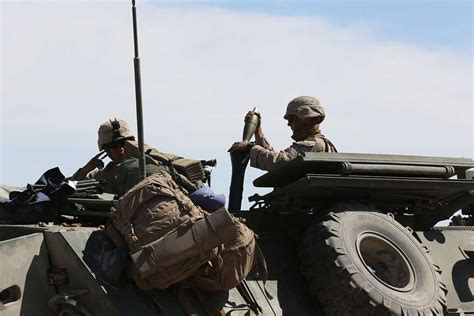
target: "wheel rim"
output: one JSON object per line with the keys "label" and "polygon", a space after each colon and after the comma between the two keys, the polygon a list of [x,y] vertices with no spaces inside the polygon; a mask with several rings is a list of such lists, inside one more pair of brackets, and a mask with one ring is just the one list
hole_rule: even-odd
{"label": "wheel rim", "polygon": [[415,285],[415,274],[413,268],[404,252],[390,240],[383,236],[373,232],[366,232],[359,235],[356,241],[357,252],[361,261],[367,270],[373,277],[386,286],[394,290],[401,292],[406,292],[412,290]]}

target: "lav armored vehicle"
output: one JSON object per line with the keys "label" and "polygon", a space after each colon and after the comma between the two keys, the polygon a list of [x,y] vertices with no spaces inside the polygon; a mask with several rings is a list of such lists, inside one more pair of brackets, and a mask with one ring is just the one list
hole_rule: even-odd
{"label": "lav armored vehicle", "polygon": [[[256,231],[280,232],[293,239],[292,245],[298,249],[298,262],[301,274],[305,277],[308,293],[320,306],[326,315],[457,315],[474,312],[474,301],[472,279],[474,275],[474,235],[473,222],[474,180],[466,178],[466,171],[474,166],[472,159],[409,156],[333,153],[307,153],[284,166],[255,180],[255,186],[275,188],[272,192],[264,196],[254,196],[255,206],[249,216],[254,216]],[[449,226],[434,226],[462,209],[466,217],[456,216]]]}
{"label": "lav armored vehicle", "polygon": [[[250,198],[254,203],[249,210],[234,212],[236,216],[245,218],[248,226],[255,230],[268,264],[269,277],[266,285],[273,299],[264,294],[263,285],[255,274],[249,275],[245,288],[212,294],[212,303],[232,314],[303,315],[458,315],[474,313],[474,260],[474,238],[473,219],[474,181],[466,178],[466,171],[474,166],[473,159],[336,153],[308,153],[255,180],[254,186],[271,187],[273,191],[263,196],[255,195]],[[0,225],[1,276],[0,281],[0,311],[2,315],[184,315],[173,289],[144,292],[137,289],[112,258],[128,257],[107,243],[97,225],[107,223],[113,196],[99,195],[93,198],[67,198],[49,222],[30,225]],[[460,209],[465,216],[454,217],[448,226],[435,226],[439,221],[447,219]],[[206,314],[205,309],[196,302],[199,314]]]}
{"label": "lav armored vehicle", "polygon": [[[259,235],[258,241],[267,260],[269,274],[266,286],[261,281],[256,268],[241,285],[231,291],[208,293],[207,305],[197,298],[191,302],[199,315],[222,308],[227,314],[300,315],[451,315],[474,314],[474,237],[473,224],[474,180],[466,178],[466,171],[474,166],[473,159],[334,153],[308,153],[255,180],[255,186],[274,188],[269,194],[250,197],[253,204],[250,210],[233,209],[234,215],[244,218],[249,226]],[[108,223],[115,197],[101,193],[43,201],[27,209],[0,208],[0,315],[184,315],[182,305],[173,286],[164,290],[140,291],[126,272],[128,254],[116,248],[99,226]],[[135,56],[134,60],[141,176],[145,175],[144,166],[140,73],[135,4],[132,0]],[[459,216],[453,219],[450,226],[434,227],[439,221],[447,219],[460,209],[466,217]],[[0,198],[4,201],[10,198],[9,189],[0,187]],[[242,197],[240,189],[230,195]]]}

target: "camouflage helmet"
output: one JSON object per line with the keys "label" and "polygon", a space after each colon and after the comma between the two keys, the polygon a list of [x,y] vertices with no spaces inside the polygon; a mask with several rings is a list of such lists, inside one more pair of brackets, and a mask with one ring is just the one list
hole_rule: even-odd
{"label": "camouflage helmet", "polygon": [[315,97],[311,96],[301,96],[296,98],[289,102],[284,118],[288,120],[288,117],[292,115],[301,118],[309,118],[307,117],[317,118],[319,117],[321,123],[325,117],[325,113],[324,109],[321,105],[319,100]]}
{"label": "camouflage helmet", "polygon": [[114,120],[110,119],[105,122],[101,124],[98,130],[98,144],[99,150],[103,150],[106,144],[118,141],[127,140],[133,140],[134,138],[133,134],[128,125],[125,121],[118,119],[114,118]]}

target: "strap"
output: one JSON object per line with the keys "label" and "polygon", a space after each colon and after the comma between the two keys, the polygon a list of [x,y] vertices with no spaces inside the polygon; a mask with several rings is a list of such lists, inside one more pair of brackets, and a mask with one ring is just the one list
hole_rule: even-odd
{"label": "strap", "polygon": [[163,267],[156,253],[154,252],[152,247],[149,245],[136,252],[129,255],[131,258],[137,271],[142,278],[145,278],[153,274],[158,273],[162,279],[161,283],[165,284],[169,284],[172,280],[167,272]]}
{"label": "strap", "polygon": [[177,159],[181,158],[183,158],[178,156],[171,158],[172,159],[166,157],[165,154],[162,153],[153,148],[149,148],[145,153],[150,156],[154,159],[161,162],[165,164],[168,164],[172,162]]}
{"label": "strap", "polygon": [[172,177],[175,182],[180,182],[178,181],[177,172],[173,164],[174,161],[181,158],[177,156],[177,157],[172,158],[167,160],[166,163],[170,169],[170,172]]}
{"label": "strap", "polygon": [[187,192],[191,193],[197,190],[198,188],[187,176],[183,174],[178,170],[175,167],[173,163],[175,161],[184,158],[177,156],[169,159],[161,156],[153,155],[152,154],[153,149],[148,149],[147,153],[151,158],[159,162],[160,162],[168,168],[168,171],[172,178],[180,187],[185,189]]}
{"label": "strap", "polygon": [[263,312],[262,308],[259,306],[245,279],[236,287],[236,288],[241,295],[243,299],[244,299],[248,306],[254,313],[258,315],[261,312]]}
{"label": "strap", "polygon": [[323,136],[320,136],[320,138],[322,138],[325,143],[325,152],[332,152],[336,153],[338,152],[337,150],[330,140]]}
{"label": "strap", "polygon": [[264,292],[268,299],[272,300],[274,298],[273,297],[268,291],[266,288],[266,282],[268,278],[268,271],[266,261],[264,256],[257,242],[255,244],[255,249],[258,261],[262,266],[263,270],[263,277],[262,277]]}
{"label": "strap", "polygon": [[168,167],[170,171],[170,173],[172,177],[175,182],[178,182],[177,177],[176,171],[172,163],[176,160],[183,158],[178,156],[169,159],[163,156],[153,148],[149,148],[145,153],[153,159],[158,161],[162,163]]}

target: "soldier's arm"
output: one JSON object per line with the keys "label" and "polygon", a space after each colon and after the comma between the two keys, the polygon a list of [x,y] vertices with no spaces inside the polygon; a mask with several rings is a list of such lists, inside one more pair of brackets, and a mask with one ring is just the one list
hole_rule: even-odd
{"label": "soldier's arm", "polygon": [[282,164],[291,160],[298,156],[298,152],[294,148],[290,147],[282,151],[276,151],[270,150],[259,145],[255,145],[251,150],[250,155],[250,160],[251,166],[264,170],[269,171],[273,170],[277,168]]}
{"label": "soldier's arm", "polygon": [[255,144],[260,146],[268,150],[273,151],[273,147],[271,146],[269,142],[264,135],[261,127],[259,127],[255,133]]}
{"label": "soldier's arm", "polygon": [[88,171],[84,167],[79,169],[70,177],[71,180],[76,181],[84,180],[95,179],[98,174],[99,174],[101,170],[98,168],[92,169],[94,170]]}
{"label": "soldier's arm", "polygon": [[71,178],[73,180],[77,181],[86,179],[90,179],[94,178],[99,171],[104,167],[104,164],[101,158],[102,155],[103,157],[105,153],[106,152],[102,151],[90,159],[88,163],[84,166],[76,171]]}

